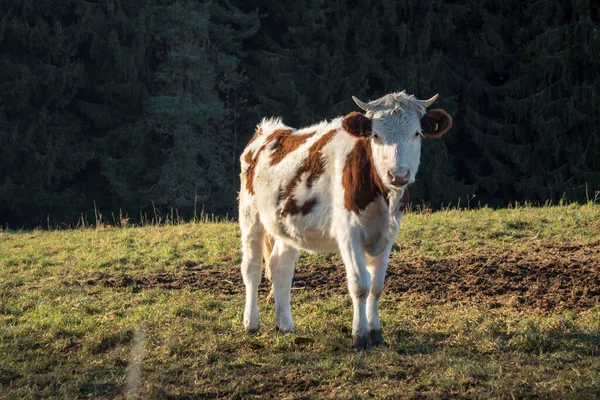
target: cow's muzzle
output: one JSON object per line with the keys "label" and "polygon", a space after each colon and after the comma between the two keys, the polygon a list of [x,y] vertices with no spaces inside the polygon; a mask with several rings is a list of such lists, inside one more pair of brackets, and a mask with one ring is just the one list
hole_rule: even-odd
{"label": "cow's muzzle", "polygon": [[393,168],[388,170],[388,177],[391,185],[396,186],[401,186],[409,184],[410,174],[410,169],[401,168],[403,169],[397,168]]}

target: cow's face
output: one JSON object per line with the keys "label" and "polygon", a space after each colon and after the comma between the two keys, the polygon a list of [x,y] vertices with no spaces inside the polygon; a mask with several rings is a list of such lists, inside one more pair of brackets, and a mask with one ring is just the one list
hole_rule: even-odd
{"label": "cow's face", "polygon": [[442,110],[425,111],[436,99],[437,95],[428,100],[422,101],[401,92],[386,95],[380,99],[365,103],[355,98],[355,102],[366,112],[366,116],[361,116],[370,120],[370,132],[364,133],[370,142],[372,153],[372,161],[384,184],[391,190],[401,189],[414,181],[419,168],[421,149],[421,142],[424,137],[440,137],[451,127],[452,121],[449,115]]}

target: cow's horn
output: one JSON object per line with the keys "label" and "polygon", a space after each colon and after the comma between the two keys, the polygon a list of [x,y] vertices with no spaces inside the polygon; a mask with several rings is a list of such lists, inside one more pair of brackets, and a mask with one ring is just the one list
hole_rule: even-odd
{"label": "cow's horn", "polygon": [[369,111],[369,105],[366,103],[358,99],[357,97],[353,96],[352,97],[352,98],[357,105],[362,109],[365,111]]}
{"label": "cow's horn", "polygon": [[435,94],[434,96],[427,100],[422,100],[421,103],[425,108],[427,108],[433,104],[439,96],[439,94]]}

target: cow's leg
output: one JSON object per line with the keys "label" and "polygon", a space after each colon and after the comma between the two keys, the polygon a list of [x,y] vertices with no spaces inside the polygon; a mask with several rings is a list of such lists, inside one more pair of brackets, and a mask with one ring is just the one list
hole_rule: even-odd
{"label": "cow's leg", "polygon": [[379,299],[384,287],[385,275],[389,259],[390,252],[392,246],[390,245],[386,247],[383,253],[378,256],[374,257],[367,256],[367,268],[371,277],[371,285],[368,297],[367,298],[367,317],[371,341],[372,345],[378,345],[384,343],[381,327],[378,308],[379,304]]}
{"label": "cow's leg", "polygon": [[295,265],[299,255],[298,250],[285,244],[281,239],[277,239],[273,251],[270,256],[269,263],[274,294],[276,321],[276,328],[281,331],[286,332],[294,332],[295,328],[293,323],[290,304],[291,290],[292,283]]}
{"label": "cow's leg", "polygon": [[258,296],[258,288],[261,279],[262,261],[262,242],[264,235],[264,231],[261,223],[257,221],[249,226],[241,224],[242,236],[242,246],[243,256],[241,266],[242,275],[246,290],[246,302],[243,320],[244,328],[251,332],[259,330],[259,313],[257,300]]}
{"label": "cow's leg", "polygon": [[361,240],[359,231],[356,229],[344,234],[338,235],[338,244],[342,258],[344,262],[346,270],[349,291],[353,302],[353,325],[352,329],[353,343],[353,347],[359,350],[370,349],[371,345],[366,313],[366,303],[370,288],[370,276],[366,266],[364,246]]}

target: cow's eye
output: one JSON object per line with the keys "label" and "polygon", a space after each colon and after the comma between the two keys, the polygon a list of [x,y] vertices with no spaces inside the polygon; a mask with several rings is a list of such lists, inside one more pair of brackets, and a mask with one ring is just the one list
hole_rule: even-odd
{"label": "cow's eye", "polygon": [[371,138],[375,139],[379,139],[379,135],[375,134],[377,133],[372,133],[371,136]]}
{"label": "cow's eye", "polygon": [[420,129],[416,131],[415,136],[415,137],[419,137],[422,136],[422,132]]}

